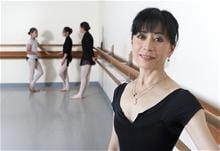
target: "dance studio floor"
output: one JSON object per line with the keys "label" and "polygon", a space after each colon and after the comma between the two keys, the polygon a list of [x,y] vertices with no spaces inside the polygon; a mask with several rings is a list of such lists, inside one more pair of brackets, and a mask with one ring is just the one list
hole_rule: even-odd
{"label": "dance studio floor", "polygon": [[8,151],[15,150],[24,150],[29,151],[36,150],[47,151],[45,150],[56,151],[64,151],[68,150],[75,151],[99,151],[106,150],[111,133],[112,121],[112,113],[110,101],[104,93],[101,87],[96,83],[92,83],[87,89],[85,94],[86,98],[83,100],[71,100],[70,96],[78,91],[78,86],[73,86],[70,92],[60,92],[53,88],[47,88],[44,91],[32,94],[24,86],[12,88],[8,87],[7,88],[1,87],[1,142],[2,150]]}

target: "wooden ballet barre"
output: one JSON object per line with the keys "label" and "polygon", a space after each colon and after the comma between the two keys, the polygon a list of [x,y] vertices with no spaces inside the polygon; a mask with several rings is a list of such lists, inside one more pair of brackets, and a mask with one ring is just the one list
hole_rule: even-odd
{"label": "wooden ballet barre", "polygon": [[[27,51],[0,51],[0,59],[22,59],[26,58],[27,53],[25,52]],[[56,55],[60,52],[62,51],[47,51],[52,55],[47,55],[42,51],[38,51],[39,55],[39,58],[52,59],[58,58],[62,58],[62,54],[60,55]],[[80,59],[82,56],[82,51],[72,51],[72,57],[78,59]],[[94,52],[96,58],[98,55],[98,53],[96,52]]]}
{"label": "wooden ballet barre", "polygon": [[[217,108],[205,102],[198,98],[198,99],[205,110],[208,126],[213,136],[218,144],[220,144],[220,110]],[[95,48],[103,59],[104,59],[110,63],[114,66],[124,74],[128,76],[133,80],[134,79],[138,76],[139,72],[135,69],[134,68],[129,66],[123,62],[122,62],[117,59],[116,59],[115,55],[111,56],[108,51],[104,50],[103,52],[103,50],[99,48]]]}
{"label": "wooden ballet barre", "polygon": [[[26,51],[0,51],[0,59],[21,59],[26,58]],[[63,55],[58,55],[56,54],[62,51],[50,51],[48,52],[52,54],[51,55],[47,55],[42,51],[38,51],[39,55],[39,58],[45,58],[50,59],[61,58],[62,56]],[[26,47],[26,44],[0,44],[0,47]],[[82,56],[82,51],[78,50],[79,51],[72,51],[72,55],[74,59],[75,58],[80,59]],[[64,45],[62,44],[40,44],[41,46],[46,47],[61,47]],[[81,44],[73,44],[73,47],[81,47]],[[98,56],[98,52],[95,51],[94,53],[96,58]]]}
{"label": "wooden ballet barre", "polygon": [[[26,44],[0,44],[0,47],[26,47]],[[40,44],[41,46],[46,47],[61,47],[64,45],[62,44]],[[82,45],[80,44],[73,44],[73,47],[79,47]]]}
{"label": "wooden ballet barre", "polygon": [[110,77],[117,85],[121,84],[120,80],[117,79],[105,66],[97,60],[96,61],[102,68]]}
{"label": "wooden ballet barre", "polygon": [[175,146],[176,146],[177,149],[181,151],[191,151],[191,149],[179,139],[178,140]]}
{"label": "wooden ballet barre", "polygon": [[96,51],[98,51],[99,55],[107,61],[111,63],[113,64],[111,65],[113,65],[123,73],[131,78],[132,80],[136,78],[137,77],[139,73],[136,69],[132,68],[127,65],[126,66],[126,62],[122,62],[118,61],[115,57],[110,56],[108,53],[103,51],[99,48],[95,48]]}
{"label": "wooden ballet barre", "polygon": [[[213,106],[204,101],[203,102],[201,98],[200,101],[203,107],[211,113],[215,115],[220,117],[220,109],[216,108]],[[219,125],[220,125],[220,124],[219,123]]]}

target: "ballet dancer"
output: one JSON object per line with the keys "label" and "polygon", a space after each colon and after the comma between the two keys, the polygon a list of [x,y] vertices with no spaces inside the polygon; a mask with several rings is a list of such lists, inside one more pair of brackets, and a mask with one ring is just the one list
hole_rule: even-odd
{"label": "ballet dancer", "polygon": [[69,27],[64,27],[63,32],[63,36],[65,37],[65,41],[63,45],[63,51],[61,52],[63,55],[61,62],[61,65],[60,69],[59,74],[63,82],[63,89],[62,87],[61,91],[68,91],[69,89],[69,84],[68,67],[69,65],[72,60],[72,40],[70,36],[72,32],[72,29]]}
{"label": "ballet dancer", "polygon": [[27,54],[26,59],[29,65],[30,74],[29,77],[29,88],[30,92],[37,92],[41,90],[35,89],[35,85],[36,83],[43,74],[43,70],[40,61],[39,63],[38,52],[37,48],[39,47],[43,52],[44,52],[48,55],[50,55],[50,53],[43,48],[41,47],[36,38],[38,37],[38,32],[37,28],[33,27],[29,30],[28,34],[30,37],[26,45]]}
{"label": "ballet dancer", "polygon": [[90,28],[89,24],[86,22],[82,22],[80,25],[80,32],[84,34],[81,42],[82,46],[83,53],[82,56],[80,64],[80,72],[81,70],[80,77],[81,79],[80,88],[77,94],[74,95],[70,98],[75,99],[81,99],[85,97],[83,96],[86,88],[89,83],[90,74],[91,70],[91,66],[94,65],[95,65],[95,59],[93,49],[93,39],[92,35],[89,32]]}

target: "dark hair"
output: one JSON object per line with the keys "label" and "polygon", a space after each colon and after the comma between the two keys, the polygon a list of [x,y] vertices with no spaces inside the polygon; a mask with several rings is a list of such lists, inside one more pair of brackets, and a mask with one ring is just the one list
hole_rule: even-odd
{"label": "dark hair", "polygon": [[66,32],[70,33],[69,34],[69,36],[72,32],[72,29],[69,27],[64,27],[63,31]]}
{"label": "dark hair", "polygon": [[37,28],[33,27],[31,27],[28,33],[28,35],[29,35],[34,32],[37,31]]}
{"label": "dark hair", "polygon": [[82,22],[80,25],[80,27],[84,29],[85,31],[89,31],[90,29],[90,25],[86,22]]}
{"label": "dark hair", "polygon": [[156,28],[156,27],[160,26],[163,33],[166,34],[171,44],[176,44],[178,40],[179,36],[178,30],[179,26],[177,21],[173,15],[168,11],[164,10],[161,10],[157,8],[146,8],[138,13],[134,19],[133,22],[131,32],[132,32],[132,36],[137,34],[139,32],[144,31],[149,32],[153,32]]}

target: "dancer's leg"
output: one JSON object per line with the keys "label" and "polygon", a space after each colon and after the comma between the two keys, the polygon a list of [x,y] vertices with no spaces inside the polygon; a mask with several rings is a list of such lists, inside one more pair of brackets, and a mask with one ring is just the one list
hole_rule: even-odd
{"label": "dancer's leg", "polygon": [[83,95],[84,93],[88,82],[87,82],[90,70],[91,70],[91,65],[85,65],[81,66],[81,76],[80,74],[81,79],[80,88],[77,94],[72,97],[74,99],[78,99],[83,98]]}
{"label": "dancer's leg", "polygon": [[27,62],[28,60],[29,68],[29,89],[32,90],[33,88],[33,86],[31,85],[34,78],[35,69],[36,63],[36,61],[32,59],[28,59]]}
{"label": "dancer's leg", "polygon": [[87,88],[90,82],[90,75],[92,66],[91,68],[90,66],[89,72],[87,78],[87,82],[86,86]]}
{"label": "dancer's leg", "polygon": [[36,73],[34,76],[34,78],[32,82],[31,81],[31,85],[34,89],[34,86],[39,79],[43,74],[43,70],[41,65],[39,61],[35,61],[35,68],[37,72]]}
{"label": "dancer's leg", "polygon": [[66,72],[67,68],[67,61],[66,58],[63,65],[61,65],[60,69],[59,74],[63,82],[63,88],[60,90],[66,90],[66,76],[67,70]]}
{"label": "dancer's leg", "polygon": [[64,73],[65,73],[65,81],[66,89],[69,90],[69,78],[68,71],[68,67],[67,67]]}

